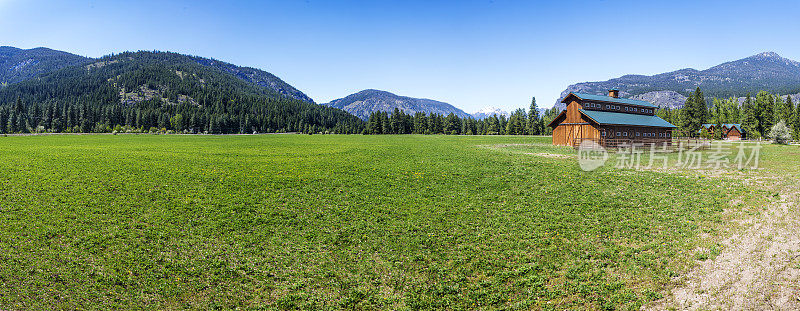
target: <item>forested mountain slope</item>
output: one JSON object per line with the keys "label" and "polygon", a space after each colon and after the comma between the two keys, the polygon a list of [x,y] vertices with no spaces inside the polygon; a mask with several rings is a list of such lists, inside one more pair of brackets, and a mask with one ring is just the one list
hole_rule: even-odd
{"label": "forested mountain slope", "polygon": [[22,49],[6,46],[0,46],[0,85],[5,85],[20,82],[34,77],[40,74],[51,72],[66,67],[87,63],[92,61],[92,59],[65,52],[53,50],[46,48]]}
{"label": "forested mountain slope", "polygon": [[0,89],[0,121],[4,132],[46,131],[61,132],[103,132],[119,126],[143,130],[154,128],[182,132],[236,133],[302,131],[312,132],[329,131],[344,133],[360,132],[363,127],[361,120],[341,110],[317,105],[302,99],[259,82],[279,84],[284,83],[270,74],[251,69],[244,69],[217,61],[167,52],[128,52],[97,59],[87,63],[60,69]]}

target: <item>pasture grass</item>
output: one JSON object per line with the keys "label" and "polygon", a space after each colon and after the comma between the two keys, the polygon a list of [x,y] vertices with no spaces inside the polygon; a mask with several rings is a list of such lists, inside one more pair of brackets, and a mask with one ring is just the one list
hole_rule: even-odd
{"label": "pasture grass", "polygon": [[[247,136],[83,135],[0,137],[0,309],[97,309],[120,308],[165,309],[432,309],[635,309],[655,299],[697,260],[710,258],[720,251],[713,246],[727,231],[732,220],[774,198],[769,191],[740,185],[734,177],[704,178],[680,174],[605,168],[592,172],[582,172],[574,159],[537,156],[528,153],[575,154],[571,148],[549,146],[550,137],[265,135]],[[773,164],[787,159],[768,155],[764,162],[777,168],[791,164]],[[769,147],[784,153],[798,152]]]}

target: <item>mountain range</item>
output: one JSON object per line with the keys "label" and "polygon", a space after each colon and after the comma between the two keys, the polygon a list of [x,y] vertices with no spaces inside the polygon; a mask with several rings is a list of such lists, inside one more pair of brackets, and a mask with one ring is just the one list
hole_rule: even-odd
{"label": "mountain range", "polygon": [[106,131],[115,126],[122,126],[143,130],[151,128],[190,132],[231,133],[306,131],[360,132],[364,122],[343,111],[315,104],[308,96],[270,73],[253,68],[237,66],[217,60],[168,52],[126,52],[93,59],[44,48],[26,50],[2,46],[0,52],[0,125],[8,124],[6,132],[30,131],[39,127],[44,131]]}
{"label": "mountain range", "polygon": [[474,119],[481,120],[490,117],[494,115],[500,116],[504,116],[509,117],[510,113],[497,107],[493,106],[489,106],[481,109],[471,114]]}
{"label": "mountain range", "polygon": [[700,86],[706,96],[723,98],[732,97],[743,97],[748,93],[754,94],[762,90],[778,94],[791,94],[800,93],[800,62],[784,58],[773,52],[765,52],[738,60],[724,63],[705,70],[698,70],[689,68],[650,76],[642,75],[627,75],[605,81],[579,83],[568,86],[561,94],[554,107],[559,107],[563,109],[563,104],[559,101],[571,92],[576,92],[605,95],[609,89],[620,89],[620,97],[627,97],[649,101],[662,107],[679,108],[683,106],[687,95]]}
{"label": "mountain range", "polygon": [[368,119],[371,113],[380,111],[391,113],[396,109],[402,110],[405,114],[414,114],[418,112],[447,115],[451,113],[463,118],[471,117],[466,112],[447,103],[429,99],[419,98],[415,98],[397,95],[386,91],[371,89],[367,89],[330,102],[323,105],[344,110],[364,120]]}
{"label": "mountain range", "polygon": [[[128,113],[141,108],[141,103],[149,103],[148,112],[165,114],[142,124],[164,126],[167,119],[177,112],[173,106],[186,104],[193,107],[192,114],[201,119],[190,130],[210,129],[210,123],[217,122],[226,126],[225,132],[274,131],[294,131],[317,127],[326,129],[359,128],[357,119],[366,120],[372,112],[381,111],[392,113],[397,108],[410,115],[419,112],[446,115],[452,113],[460,117],[481,119],[494,115],[509,115],[506,111],[490,106],[470,114],[448,103],[429,99],[401,96],[385,91],[369,89],[318,105],[307,95],[269,72],[249,67],[243,67],[213,59],[167,52],[126,52],[98,58],[91,58],[46,48],[22,49],[2,45],[0,49],[0,107],[21,98],[26,104],[53,102],[76,106],[80,104],[110,107],[117,104]],[[570,92],[605,94],[609,88],[620,89],[621,96],[649,101],[662,107],[681,108],[688,94],[699,86],[707,97],[738,97],[741,102],[747,93],[754,94],[761,90],[779,94],[792,94],[795,99],[800,97],[800,63],[784,58],[773,52],[765,52],[746,58],[721,64],[705,70],[685,69],[650,76],[640,75],[627,75],[605,81],[573,84],[561,93],[562,98]],[[250,124],[255,118],[261,121],[260,127]],[[69,118],[68,109],[61,113]],[[557,102],[555,107],[564,107]],[[235,121],[243,124],[234,126]]]}

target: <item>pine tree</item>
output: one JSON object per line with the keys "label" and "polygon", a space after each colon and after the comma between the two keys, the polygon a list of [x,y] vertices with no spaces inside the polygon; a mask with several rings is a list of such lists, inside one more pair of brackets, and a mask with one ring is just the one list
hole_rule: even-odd
{"label": "pine tree", "polygon": [[540,129],[541,124],[540,117],[535,97],[533,97],[531,103],[530,108],[528,112],[527,124],[526,125],[527,130],[527,134],[532,135],[541,135],[541,127]]}
{"label": "pine tree", "polygon": [[14,108],[14,112],[19,115],[23,113],[23,104],[21,99],[20,96],[17,96]]}
{"label": "pine tree", "polygon": [[794,138],[796,140],[800,139],[800,102],[796,107],[794,104],[790,94],[787,97],[787,105],[791,110],[791,124],[790,126],[793,132]]}
{"label": "pine tree", "polygon": [[756,96],[754,109],[758,120],[757,129],[760,137],[766,137],[769,131],[774,124],[774,100],[773,96],[765,91],[759,91]]}
{"label": "pine tree", "polygon": [[695,106],[695,116],[696,120],[695,121],[698,125],[697,129],[698,131],[703,124],[708,123],[709,115],[708,108],[703,93],[699,87],[697,87],[694,94],[694,100],[693,102]]}
{"label": "pine tree", "polygon": [[722,102],[719,99],[715,98],[713,99],[712,116],[712,120],[714,120],[715,128],[714,133],[714,139],[721,139],[723,132],[722,124],[725,123],[725,118],[722,105],[723,106]]}
{"label": "pine tree", "polygon": [[679,111],[678,122],[679,126],[686,136],[695,136],[699,133],[700,125],[697,120],[697,115],[694,95],[687,97],[687,98],[683,108]]}
{"label": "pine tree", "polygon": [[390,121],[388,117],[388,113],[386,112],[378,112],[382,130],[382,134],[394,134],[393,130],[392,129]]}
{"label": "pine tree", "polygon": [[759,114],[756,109],[755,105],[752,100],[751,94],[748,92],[742,109],[741,118],[741,122],[745,131],[750,138],[761,138],[760,129]]}
{"label": "pine tree", "polygon": [[793,109],[793,104],[791,103],[791,99],[787,96],[788,101],[784,101],[781,96],[775,96],[776,116],[776,122],[779,122],[781,120],[785,121],[788,124],[791,120]]}

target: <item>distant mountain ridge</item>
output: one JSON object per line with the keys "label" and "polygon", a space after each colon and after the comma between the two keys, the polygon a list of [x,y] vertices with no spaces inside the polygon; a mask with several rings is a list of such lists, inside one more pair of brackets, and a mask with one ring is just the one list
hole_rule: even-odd
{"label": "distant mountain ridge", "polygon": [[494,115],[500,116],[504,116],[509,117],[510,113],[497,107],[493,106],[489,106],[481,109],[471,114],[475,119],[480,120],[490,117]]}
{"label": "distant mountain ridge", "polygon": [[405,114],[414,114],[418,112],[422,112],[427,114],[432,113],[447,115],[451,113],[463,118],[470,117],[466,112],[447,103],[429,99],[407,97],[394,94],[386,91],[371,89],[367,89],[330,102],[323,105],[344,110],[366,121],[372,113],[380,111],[392,113],[395,108],[402,110]]}
{"label": "distant mountain ridge", "polygon": [[560,101],[571,92],[577,92],[593,94],[606,94],[609,89],[615,88],[620,90],[620,96],[651,101],[661,107],[680,108],[685,101],[685,96],[694,91],[697,86],[701,88],[706,96],[724,98],[731,97],[743,97],[749,92],[754,94],[761,90],[779,94],[789,94],[800,93],[800,62],[784,58],[773,52],[765,52],[742,59],[723,63],[705,70],[698,70],[689,68],[650,76],[640,75],[627,75],[606,81],[577,83],[569,86],[562,93],[555,106],[564,108]]}

